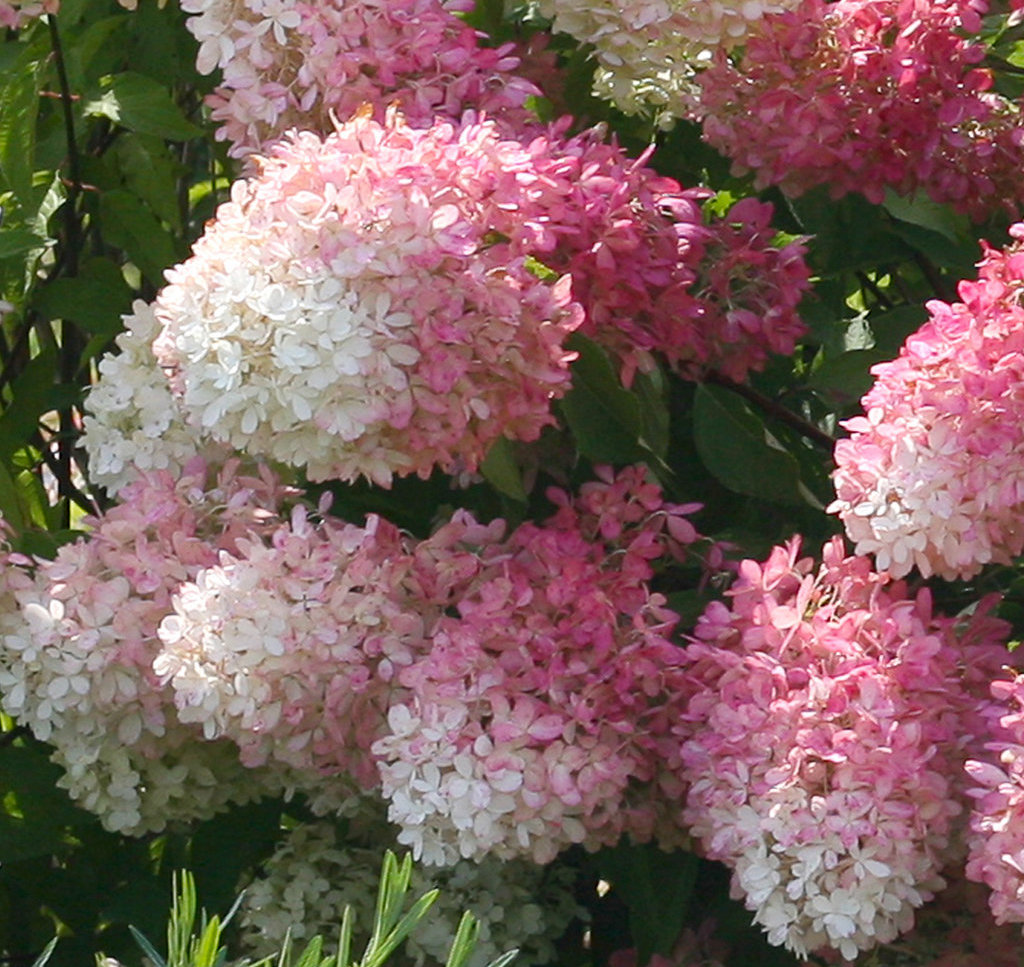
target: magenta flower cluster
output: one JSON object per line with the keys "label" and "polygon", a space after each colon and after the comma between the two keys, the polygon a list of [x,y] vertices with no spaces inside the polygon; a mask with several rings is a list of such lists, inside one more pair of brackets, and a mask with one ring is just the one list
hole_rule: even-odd
{"label": "magenta flower cluster", "polygon": [[874,554],[879,568],[901,577],[916,567],[926,576],[936,574],[948,579],[973,577],[988,562],[1008,563],[1024,549],[1024,470],[1020,458],[1020,428],[1024,419],[1024,307],[1020,304],[1024,286],[1024,224],[1011,229],[1017,240],[1004,251],[986,250],[977,281],[960,282],[958,303],[928,302],[931,319],[906,341],[897,360],[874,367],[875,384],[862,401],[865,414],[845,422],[852,436],[836,444],[835,500],[829,509],[840,516],[859,554]]}
{"label": "magenta flower cluster", "polygon": [[1014,209],[1020,199],[1019,160],[1024,131],[1018,105],[994,91],[991,73],[981,65],[986,47],[972,38],[988,5],[982,0],[806,0],[796,9],[767,17],[735,63],[722,52],[698,79],[704,137],[733,160],[738,170],[754,172],[757,185],[777,184],[793,195],[824,184],[835,197],[855,190],[880,203],[887,187],[903,195],[919,190],[981,218],[1002,204]]}
{"label": "magenta flower cluster", "polygon": [[904,585],[870,569],[868,558],[846,556],[838,538],[824,548],[821,567],[799,556],[799,541],[775,548],[764,564],[744,560],[730,593],[732,604],[712,603],[700,620],[686,656],[694,693],[684,716],[691,730],[680,748],[688,791],[684,818],[707,855],[732,867],[734,888],[773,941],[801,954],[832,947],[848,959],[910,928],[916,909],[943,887],[942,868],[959,857],[957,817],[964,811],[964,749],[985,736],[985,721],[976,709],[984,704],[987,684],[1005,659],[1003,623],[988,616],[985,605],[962,623],[935,615],[927,589],[912,597]]}

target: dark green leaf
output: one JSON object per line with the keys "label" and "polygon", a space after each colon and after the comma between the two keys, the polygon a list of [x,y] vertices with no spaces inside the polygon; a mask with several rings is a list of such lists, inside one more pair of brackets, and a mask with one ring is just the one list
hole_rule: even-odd
{"label": "dark green leaf", "polygon": [[630,929],[637,948],[637,960],[640,965],[646,964],[652,954],[669,955],[685,923],[699,864],[696,855],[679,851],[667,853],[653,845],[637,846],[621,843],[614,848],[602,850],[597,859],[598,866],[605,874],[629,909]]}
{"label": "dark green leaf", "polygon": [[153,79],[131,71],[101,78],[101,95],[85,104],[83,110],[87,116],[102,116],[133,131],[172,140],[188,140],[202,135],[202,131],[188,121],[171,98],[165,86]]}
{"label": "dark green leaf", "polygon": [[163,271],[176,261],[174,241],[151,210],[136,196],[129,191],[117,190],[101,194],[100,213],[104,237],[110,243],[122,249],[140,269],[151,283],[159,288],[163,283]]}
{"label": "dark green leaf", "polygon": [[10,258],[43,247],[48,243],[46,239],[25,229],[10,228],[8,229],[0,229],[0,259]]}
{"label": "dark green leaf", "polygon": [[569,347],[579,353],[579,357],[572,365],[573,389],[560,401],[561,410],[574,436],[580,453],[592,460],[600,462],[627,463],[644,458],[642,443],[643,423],[639,399],[622,386],[610,361],[602,349],[584,337],[575,334],[568,342]]}
{"label": "dark green leaf", "polygon": [[42,71],[39,63],[19,63],[0,86],[0,174],[25,210],[31,209],[33,178],[35,163],[36,123],[39,106],[39,90]]}
{"label": "dark green leaf", "polygon": [[121,331],[121,316],[131,310],[133,292],[124,280],[120,268],[109,259],[94,258],[83,265],[78,276],[73,278],[59,278],[37,291],[35,307],[50,320],[61,319],[74,321],[88,332],[109,338]]}
{"label": "dark green leaf", "polygon": [[46,351],[33,358],[12,385],[12,401],[0,417],[0,457],[9,457],[13,450],[24,445],[35,433],[39,417],[49,411],[57,409],[67,400],[62,398],[56,383],[56,360],[52,351]]}
{"label": "dark green leaf", "polygon": [[768,430],[763,421],[738,395],[725,388],[703,384],[697,388],[693,414],[695,443],[702,461],[707,468],[724,486],[738,493],[784,503],[803,503],[798,463]]}

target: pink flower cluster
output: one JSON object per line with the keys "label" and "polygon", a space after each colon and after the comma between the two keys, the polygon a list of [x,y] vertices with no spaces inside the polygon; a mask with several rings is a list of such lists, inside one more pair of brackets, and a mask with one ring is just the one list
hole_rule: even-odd
{"label": "pink flower cluster", "polygon": [[806,329],[795,308],[809,287],[809,272],[800,240],[776,247],[771,206],[749,198],[734,205],[725,216],[705,219],[699,204],[712,193],[703,189],[684,190],[672,179],[657,176],[645,163],[649,155],[629,160],[616,145],[604,142],[597,131],[589,131],[564,143],[545,166],[544,175],[558,186],[561,199],[545,199],[545,234],[538,239],[537,257],[555,271],[572,275],[573,295],[586,309],[581,331],[617,355],[628,383],[634,371],[651,369],[655,352],[685,376],[695,376],[708,367],[719,367],[736,379],[764,366],[769,352],[789,353]]}
{"label": "pink flower cluster", "polygon": [[948,579],[973,577],[987,562],[1007,563],[1024,549],[1024,465],[1020,459],[1021,427],[1024,422],[1024,252],[1024,224],[1011,230],[1017,240],[1003,252],[986,249],[978,281],[959,283],[960,303],[929,302],[930,320],[906,341],[897,360],[874,367],[876,382],[862,402],[866,415],[845,422],[853,436],[836,444],[835,500],[829,509],[839,514],[859,554],[874,553],[878,567],[900,577],[916,566],[925,576],[934,573]]}
{"label": "pink flower cluster", "polygon": [[54,560],[33,562],[5,554],[3,571],[10,607],[5,609],[6,630],[0,648],[0,693],[5,711],[55,747],[55,760],[67,770],[61,784],[87,808],[99,813],[110,829],[131,833],[158,830],[176,819],[211,815],[232,801],[245,801],[263,791],[262,776],[242,768],[228,743],[200,744],[195,728],[183,726],[175,711],[173,691],[165,687],[151,666],[161,647],[156,630],[180,584],[216,562],[219,552],[234,548],[245,535],[258,534],[272,522],[285,492],[271,476],[247,477],[230,464],[211,482],[202,464],[195,461],[178,480],[165,473],[143,476],[122,492],[123,501],[101,518],[85,521],[91,536],[62,547]]}
{"label": "pink flower cluster", "polygon": [[213,118],[222,124],[217,136],[231,142],[230,153],[238,158],[262,150],[293,126],[325,134],[332,130],[332,116],[344,122],[365,105],[381,121],[387,106],[397,104],[412,126],[429,126],[438,115],[458,120],[468,108],[501,116],[518,125],[527,121],[526,99],[539,92],[529,82],[511,73],[519,64],[510,44],[497,49],[480,46],[476,33],[455,15],[473,6],[465,0],[276,0],[182,0],[182,8],[193,15],[187,25],[200,43],[197,65],[202,74],[222,67],[222,83],[208,99]]}
{"label": "pink flower cluster", "polygon": [[[665,846],[684,839],[671,802],[680,785],[667,766],[675,743],[671,730],[681,708],[681,650],[667,639],[678,617],[649,588],[654,559],[682,555],[697,535],[685,515],[696,508],[666,505],[659,490],[635,470],[584,487],[575,503],[555,491],[558,513],[543,525],[524,524],[502,541],[462,515],[417,549],[416,568],[426,596],[437,586],[436,607],[447,601],[457,614],[444,613],[432,628],[431,646],[396,676],[404,690],[396,694],[388,716],[389,732],[374,745],[392,821],[402,827],[399,839],[427,862],[449,864],[460,858],[528,856],[545,863],[570,844],[614,845],[625,832],[638,842],[656,837]],[[454,568],[465,576],[449,591],[435,577]]]}
{"label": "pink flower cluster", "polygon": [[212,438],[252,454],[304,468],[311,480],[367,478],[388,486],[393,473],[472,470],[501,435],[531,441],[551,422],[550,399],[567,391],[571,358],[562,343],[581,321],[580,308],[570,301],[570,280],[544,281],[511,239],[544,228],[525,219],[536,210],[530,195],[549,147],[543,139],[528,148],[502,138],[491,122],[437,123],[427,129],[411,129],[393,112],[384,124],[359,116],[325,138],[302,132],[274,147],[259,179],[239,182],[187,262],[172,270],[155,306],[163,329],[154,346],[159,363],[174,373],[172,383],[190,422]]}
{"label": "pink flower cluster", "polygon": [[311,480],[364,476],[386,486],[394,474],[472,471],[500,435],[531,441],[551,421],[550,401],[568,389],[571,354],[562,345],[577,327],[615,352],[628,379],[637,368],[650,369],[655,351],[688,376],[717,364],[736,379],[764,364],[769,350],[790,351],[803,328],[795,309],[809,279],[800,242],[775,247],[769,207],[748,199],[706,226],[697,203],[702,195],[658,176],[592,131],[566,140],[560,126],[525,143],[504,139],[496,125],[467,117],[460,125],[438,120],[431,128],[412,129],[393,111],[383,123],[357,116],[324,139],[300,132],[273,147],[260,177],[237,184],[187,262],[172,270],[154,309],[163,329],[153,346],[190,424],[202,435],[250,454],[305,468]]}
{"label": "pink flower cluster", "polygon": [[1011,678],[1003,677],[993,682],[991,690],[994,701],[987,710],[990,723],[990,739],[983,754],[968,762],[967,767],[973,783],[969,793],[975,801],[971,816],[967,877],[990,887],[989,905],[997,923],[1024,923],[1024,675],[1018,674]]}
{"label": "pink flower cluster", "polygon": [[826,183],[835,197],[854,190],[879,203],[887,186],[904,195],[922,189],[935,199],[982,218],[1003,203],[1014,209],[1020,196],[1019,160],[1024,131],[1018,106],[993,91],[991,73],[980,66],[986,48],[965,35],[978,30],[986,4],[980,0],[805,0],[797,9],[767,18],[735,64],[721,54],[699,78],[705,139],[734,160],[737,170],[754,170],[758,186],[777,184],[793,195]]}
{"label": "pink flower cluster", "polygon": [[42,2],[32,2],[32,0],[0,0],[0,27],[16,29],[22,26],[27,22],[44,14],[54,15],[59,11],[60,0],[42,0]]}
{"label": "pink flower cluster", "polygon": [[530,856],[545,862],[570,843],[614,844],[622,833],[669,842],[683,837],[666,791],[677,794],[680,787],[666,767],[678,705],[681,651],[666,638],[677,618],[649,588],[656,558],[682,558],[698,536],[686,516],[695,508],[670,505],[638,468],[584,486],[575,501],[553,490],[558,512],[543,525],[524,524],[507,536],[502,520],[484,526],[462,511],[430,538],[416,543],[374,518],[363,528],[297,515],[268,535],[239,545],[181,585],[159,631],[164,647],[154,666],[174,690],[180,717],[213,738],[228,736],[239,746],[245,765],[282,767],[299,787],[312,789],[332,777],[349,776],[366,789],[380,788],[403,841],[428,863],[449,865],[459,858]]}
{"label": "pink flower cluster", "polygon": [[905,586],[871,570],[866,557],[845,557],[839,538],[825,546],[823,564],[816,572],[811,559],[799,559],[799,542],[776,548],[764,564],[744,560],[728,606],[716,602],[707,608],[685,653],[694,691],[685,716],[691,730],[680,749],[689,790],[684,817],[708,856],[733,868],[733,887],[774,942],[802,954],[833,946],[847,959],[910,928],[915,910],[945,884],[939,873],[957,851],[954,820],[962,811],[964,746],[984,731],[977,707],[1006,653],[1000,641],[1005,627],[981,610],[961,623],[934,615],[927,590],[911,598]]}

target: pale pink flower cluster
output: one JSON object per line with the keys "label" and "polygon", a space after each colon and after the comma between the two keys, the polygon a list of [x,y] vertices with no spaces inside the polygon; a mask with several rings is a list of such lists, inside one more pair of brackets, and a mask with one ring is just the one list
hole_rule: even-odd
{"label": "pale pink flower cluster", "polygon": [[595,82],[597,93],[612,100],[625,113],[656,112],[666,126],[672,118],[686,115],[692,99],[694,72],[718,49],[728,50],[745,43],[766,15],[795,7],[801,0],[594,0],[584,3],[567,0],[540,0],[539,10],[552,21],[552,28],[593,47],[598,66]]}
{"label": "pale pink flower cluster", "polygon": [[153,666],[174,691],[179,717],[212,739],[228,736],[238,745],[244,764],[285,774],[294,787],[312,790],[331,777],[344,777],[368,790],[381,788],[401,841],[435,866],[465,858],[530,856],[545,862],[571,843],[614,844],[622,833],[669,842],[682,836],[664,792],[680,788],[662,762],[671,755],[671,703],[678,700],[679,649],[666,638],[677,618],[648,587],[657,558],[682,558],[698,536],[686,515],[696,508],[669,504],[638,468],[584,486],[575,502],[553,490],[559,512],[543,525],[524,524],[506,536],[504,521],[483,525],[461,511],[429,539],[416,543],[374,517],[363,528],[302,515],[251,541],[243,541],[180,585],[159,631],[163,647]]}
{"label": "pale pink flower cluster", "polygon": [[1003,204],[1013,208],[1020,197],[1019,160],[1024,128],[1018,105],[993,91],[991,73],[980,65],[986,48],[968,36],[979,29],[986,4],[975,0],[806,0],[798,8],[768,18],[735,62],[721,55],[699,77],[704,138],[734,160],[737,171],[754,171],[758,187],[776,183],[792,195],[826,184],[835,197],[855,190],[880,203],[887,187],[905,195],[921,189],[935,199],[982,218]]}
{"label": "pale pink flower cluster", "polygon": [[684,817],[707,855],[733,868],[733,887],[775,944],[783,944],[800,955],[831,946],[848,959],[910,928],[915,910],[945,885],[939,872],[958,852],[954,819],[963,811],[965,746],[984,729],[976,709],[1006,653],[1000,641],[1006,629],[983,608],[961,623],[934,615],[927,589],[910,598],[905,586],[871,570],[867,557],[845,557],[838,537],[825,547],[822,566],[799,557],[799,541],[774,549],[766,562],[743,561],[729,606],[714,602],[701,618],[686,655],[694,691],[685,716],[691,730],[680,748],[689,789]]}
{"label": "pale pink flower cluster", "polygon": [[[671,733],[680,700],[680,650],[667,639],[677,618],[648,587],[655,558],[681,556],[697,535],[685,515],[695,508],[667,505],[657,487],[644,481],[642,471],[632,470],[584,487],[575,503],[553,491],[560,511],[544,525],[524,524],[500,542],[463,514],[417,548],[416,569],[425,596],[454,607],[434,624],[430,649],[396,675],[404,690],[396,694],[388,714],[389,733],[374,745],[391,820],[402,828],[398,839],[429,864],[449,864],[460,858],[528,856],[545,863],[574,842],[589,848],[614,844],[626,832],[639,842],[656,837],[666,847],[683,838],[669,803],[680,787],[666,765],[674,742]],[[453,571],[463,578],[448,590]]]}
{"label": "pale pink flower cluster", "polygon": [[500,436],[531,441],[551,422],[550,400],[568,390],[570,354],[562,344],[580,322],[581,310],[570,299],[570,280],[545,281],[507,240],[533,228],[522,215],[548,147],[503,140],[491,122],[436,123],[429,129],[411,129],[393,112],[384,124],[358,116],[325,139],[303,132],[274,147],[259,179],[239,182],[187,262],[168,272],[169,284],[156,300],[156,313],[164,327],[154,347],[159,362],[173,372],[172,384],[191,423],[215,441],[306,470],[311,480],[367,478],[387,486],[394,473],[473,470]]}
{"label": "pale pink flower cluster", "polygon": [[372,516],[364,528],[329,518],[315,522],[298,506],[290,521],[257,538],[240,541],[234,553],[222,552],[216,565],[207,566],[176,591],[173,610],[160,624],[161,651],[153,666],[157,674],[172,685],[181,721],[200,725],[207,740],[228,736],[238,745],[242,764],[254,768],[271,763],[310,776],[346,775],[365,790],[377,785],[376,767],[369,755],[370,744],[381,734],[396,669],[411,663],[424,644],[430,612],[419,613],[402,595],[402,583],[409,567],[407,542],[393,525]]}
{"label": "pale pink flower cluster", "polygon": [[270,476],[244,477],[231,464],[208,483],[204,466],[195,462],[179,480],[167,474],[144,475],[122,492],[123,501],[101,518],[85,520],[91,535],[62,547],[53,561],[4,557],[4,573],[9,601],[0,648],[0,690],[4,711],[55,747],[54,759],[67,770],[60,783],[110,829],[131,834],[163,829],[169,821],[207,817],[232,802],[244,802],[265,790],[264,776],[239,765],[237,753],[229,743],[202,743],[195,729],[182,723],[175,711],[173,690],[164,686],[151,666],[160,649],[157,626],[171,608],[171,597],[178,586],[247,534],[260,532],[274,516],[284,492]]}
{"label": "pale pink flower cluster", "polygon": [[22,26],[30,20],[46,14],[55,15],[59,10],[60,0],[42,0],[38,3],[31,0],[0,0],[0,27],[16,29]]}
{"label": "pale pink flower cluster", "polygon": [[465,0],[182,0],[181,8],[192,15],[186,23],[200,44],[196,65],[203,74],[222,68],[222,83],[208,99],[213,118],[222,124],[217,136],[232,143],[229,153],[239,158],[262,149],[293,127],[325,134],[332,130],[332,116],[344,122],[365,105],[382,121],[387,106],[397,104],[412,126],[429,126],[438,115],[458,120],[466,110],[486,111],[492,117],[506,115],[510,124],[527,122],[526,98],[539,93],[531,83],[511,73],[519,64],[510,44],[496,49],[480,46],[476,33],[455,14],[473,7]]}
{"label": "pale pink flower cluster", "polygon": [[1011,678],[1003,677],[992,682],[991,690],[994,703],[987,709],[990,722],[990,740],[985,746],[985,752],[966,765],[973,784],[969,792],[975,801],[971,816],[967,876],[990,887],[989,905],[998,923],[1024,923],[1024,675],[1018,674]]}
{"label": "pale pink flower cluster", "polygon": [[393,474],[472,471],[500,435],[531,441],[551,421],[550,401],[568,389],[571,354],[562,345],[577,327],[618,355],[626,379],[660,354],[686,376],[717,365],[736,379],[763,365],[769,351],[790,352],[804,328],[795,308],[809,281],[801,242],[775,246],[769,206],[748,199],[706,225],[697,202],[707,193],[683,190],[591,131],[566,140],[561,126],[526,143],[504,139],[494,124],[471,119],[414,130],[393,112],[383,124],[358,116],[324,139],[302,132],[274,146],[259,178],[239,182],[187,262],[172,270],[154,308],[163,328],[154,345],[188,421],[199,434],[236,449],[305,469],[311,480],[364,477],[387,486]]}
{"label": "pale pink flower cluster", "polygon": [[[852,436],[836,444],[835,500],[829,509],[839,514],[859,554],[874,554],[878,567],[900,577],[916,566],[926,577],[934,573],[948,579],[972,577],[988,562],[1008,563],[1024,549],[1024,463],[1020,460],[1021,428],[1024,418],[1024,245],[1017,240],[1004,251],[986,250],[978,281],[959,283],[959,303],[928,302],[931,318],[905,344],[896,360],[874,367],[876,382],[862,402],[866,415],[845,422]],[[1024,224],[1011,230],[1018,239],[1024,238]]]}
{"label": "pale pink flower cluster", "polygon": [[152,307],[140,300],[134,304],[132,313],[121,318],[126,329],[116,339],[117,354],[106,354],[98,363],[99,377],[88,394],[81,443],[88,457],[89,480],[114,495],[135,480],[140,472],[166,470],[175,477],[192,459],[201,454],[209,461],[223,461],[228,455],[223,448],[199,440],[196,431],[188,425],[153,354],[152,343],[160,328]]}
{"label": "pale pink flower cluster", "polygon": [[[260,875],[246,886],[242,915],[242,943],[248,953],[259,958],[279,951],[288,931],[300,948],[317,933],[325,938],[324,953],[334,953],[338,928],[347,905],[353,909],[357,950],[368,939],[374,913],[378,872],[392,831],[382,822],[369,836],[363,831],[342,841],[333,822],[302,825],[289,834],[261,868]],[[482,967],[510,949],[520,949],[519,961],[534,966],[557,960],[555,944],[574,917],[583,915],[571,893],[576,872],[566,867],[544,869],[528,861],[502,861],[492,858],[477,862],[462,861],[445,870],[414,867],[410,887],[412,898],[437,888],[441,891],[429,914],[403,944],[402,951],[414,967],[445,962],[462,913],[468,909],[480,921],[480,932],[468,967]]]}

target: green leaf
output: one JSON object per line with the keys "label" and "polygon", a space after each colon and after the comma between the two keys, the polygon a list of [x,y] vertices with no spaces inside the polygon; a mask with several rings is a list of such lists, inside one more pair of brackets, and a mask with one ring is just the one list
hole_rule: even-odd
{"label": "green leaf", "polygon": [[163,284],[163,271],[176,261],[174,241],[148,206],[132,193],[124,190],[115,190],[101,194],[99,207],[103,233],[105,240],[123,250],[145,275],[152,284],[159,287]]}
{"label": "green leaf", "polygon": [[645,449],[641,442],[644,426],[639,399],[621,385],[617,374],[605,352],[592,341],[577,334],[568,339],[568,347],[580,354],[571,367],[573,387],[560,402],[560,409],[574,436],[580,453],[595,462],[629,463],[644,458]]}
{"label": "green leaf", "polygon": [[8,76],[6,82],[0,85],[0,173],[26,212],[32,208],[33,178],[35,164],[36,122],[39,106],[39,92],[42,74],[41,65],[37,62],[25,63],[22,57]]}
{"label": "green leaf", "polygon": [[501,493],[515,501],[526,503],[527,495],[519,468],[514,458],[511,442],[507,438],[501,437],[492,445],[480,468],[485,479]]}
{"label": "green leaf", "polygon": [[702,384],[696,390],[693,418],[695,443],[701,459],[708,470],[727,488],[738,493],[784,503],[804,503],[798,463],[794,457],[784,449],[757,414],[736,394],[722,387]]}
{"label": "green leaf", "polygon": [[4,259],[19,255],[44,247],[47,243],[47,239],[25,229],[11,228],[2,228],[0,232],[0,259]]}
{"label": "green leaf", "polygon": [[622,843],[613,848],[602,850],[597,859],[598,864],[629,909],[631,935],[637,947],[637,962],[645,965],[653,953],[669,955],[685,923],[700,861],[695,855],[678,851],[667,853],[652,845],[637,846]]}
{"label": "green leaf", "polygon": [[202,136],[202,131],[188,121],[172,99],[165,86],[154,79],[132,72],[106,76],[100,80],[101,95],[85,104],[83,108],[86,115],[104,117],[135,132],[180,141]]}
{"label": "green leaf", "polygon": [[39,417],[52,410],[60,409],[67,402],[61,388],[56,383],[56,357],[52,350],[46,350],[32,359],[12,385],[12,400],[0,418],[0,458],[9,457],[13,451],[28,442],[36,430]]}
{"label": "green leaf", "polygon": [[125,281],[118,265],[108,259],[94,258],[83,265],[78,276],[71,278],[59,278],[37,290],[34,306],[50,320],[60,319],[73,321],[89,333],[109,338],[122,331],[121,316],[130,312],[134,293]]}

